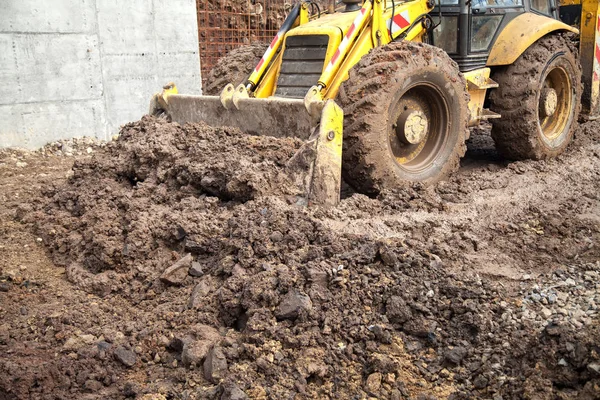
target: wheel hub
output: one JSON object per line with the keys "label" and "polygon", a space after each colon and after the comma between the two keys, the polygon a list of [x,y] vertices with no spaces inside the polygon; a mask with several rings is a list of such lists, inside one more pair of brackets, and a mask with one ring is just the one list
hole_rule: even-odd
{"label": "wheel hub", "polygon": [[420,143],[426,137],[428,126],[428,121],[426,115],[420,110],[411,110],[409,109],[400,115],[395,128],[396,130],[396,134],[399,140],[406,144],[412,144],[412,145]]}
{"label": "wheel hub", "polygon": [[551,116],[555,113],[558,105],[558,98],[556,90],[552,88],[546,88],[542,90],[540,101],[540,110],[542,117],[546,117]]}

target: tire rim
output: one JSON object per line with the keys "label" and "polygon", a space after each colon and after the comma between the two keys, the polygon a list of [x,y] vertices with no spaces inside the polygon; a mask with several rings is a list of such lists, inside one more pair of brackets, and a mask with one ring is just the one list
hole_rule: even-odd
{"label": "tire rim", "polygon": [[[449,110],[446,102],[442,94],[436,87],[429,84],[419,84],[412,87],[402,95],[395,108],[391,119],[393,123],[388,134],[390,147],[397,164],[406,171],[413,173],[421,172],[431,166],[438,158],[445,146],[447,138],[446,133],[449,121]],[[424,133],[418,132],[424,128]],[[410,132],[406,132],[407,128]]]}
{"label": "tire rim", "polygon": [[544,79],[539,98],[539,105],[538,116],[540,128],[545,139],[550,142],[562,135],[571,118],[571,112],[573,105],[573,99],[571,79],[566,70],[560,67],[556,67],[549,72]]}

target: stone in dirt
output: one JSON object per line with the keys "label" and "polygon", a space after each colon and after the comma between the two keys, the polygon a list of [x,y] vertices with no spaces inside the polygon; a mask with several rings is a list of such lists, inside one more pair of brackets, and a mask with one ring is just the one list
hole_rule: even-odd
{"label": "stone in dirt", "polygon": [[468,350],[464,347],[460,346],[456,346],[455,348],[449,349],[445,352],[445,359],[450,362],[456,365],[460,364],[467,354]]}
{"label": "stone in dirt", "polygon": [[234,384],[230,384],[230,385],[225,386],[222,396],[221,396],[220,400],[246,400],[249,398],[248,397],[238,386]]}
{"label": "stone in dirt", "polygon": [[304,293],[294,290],[292,290],[286,294],[281,302],[278,307],[275,314],[278,319],[293,319],[297,318],[301,311],[306,310],[310,310],[312,307],[312,302],[309,296]]}
{"label": "stone in dirt", "polygon": [[367,391],[371,393],[375,393],[378,392],[381,386],[382,375],[378,372],[369,375],[366,382],[366,387]]}
{"label": "stone in dirt", "polygon": [[124,346],[120,346],[115,350],[114,355],[115,359],[122,363],[124,365],[128,367],[132,367],[135,365],[137,358],[134,352],[123,347]]}
{"label": "stone in dirt", "polygon": [[390,322],[397,324],[401,324],[407,321],[412,317],[412,313],[410,307],[406,303],[402,297],[398,296],[391,296],[386,303],[386,314]]}
{"label": "stone in dirt", "polygon": [[597,377],[600,377],[600,362],[592,362],[587,365],[587,370]]}
{"label": "stone in dirt", "polygon": [[202,299],[209,294],[213,287],[209,285],[209,279],[203,280],[196,285],[192,291],[188,303],[188,308],[192,309],[201,307],[203,303],[202,304]]}
{"label": "stone in dirt", "polygon": [[207,355],[209,350],[213,343],[208,340],[196,340],[184,343],[182,351],[182,361],[185,366],[200,365]]}
{"label": "stone in dirt", "polygon": [[204,363],[203,368],[204,376],[207,380],[212,382],[217,383],[224,378],[227,372],[227,361],[225,356],[221,348],[215,345],[209,352]]}
{"label": "stone in dirt", "polygon": [[417,316],[406,322],[403,326],[403,330],[407,333],[414,336],[421,337],[427,337],[434,332],[435,328],[435,322],[429,319],[425,318],[421,316]]}
{"label": "stone in dirt", "polygon": [[164,282],[168,284],[174,285],[178,285],[182,284],[188,274],[188,270],[190,269],[193,260],[192,255],[189,253],[183,257],[175,263],[166,269],[161,275],[160,279]]}
{"label": "stone in dirt", "polygon": [[188,272],[189,275],[195,277],[199,277],[203,275],[204,275],[204,273],[202,267],[200,263],[196,261],[195,261],[191,263],[191,266]]}
{"label": "stone in dirt", "polygon": [[185,366],[200,365],[202,364],[212,346],[221,339],[219,332],[214,328],[210,326],[202,324],[192,326],[190,332],[196,339],[188,337],[180,340],[183,344],[182,349],[182,361]]}
{"label": "stone in dirt", "polygon": [[488,379],[481,375],[479,375],[474,381],[473,383],[474,387],[478,389],[482,389],[486,387],[488,384]]}

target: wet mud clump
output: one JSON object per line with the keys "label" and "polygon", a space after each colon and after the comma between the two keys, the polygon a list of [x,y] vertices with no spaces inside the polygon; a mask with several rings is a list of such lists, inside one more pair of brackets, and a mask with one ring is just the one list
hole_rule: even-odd
{"label": "wet mud clump", "polygon": [[[17,218],[31,224],[47,246],[55,263],[66,267],[67,279],[99,306],[82,309],[76,316],[48,319],[54,330],[48,341],[64,355],[52,382],[40,383],[47,392],[90,393],[100,389],[116,398],[152,395],[187,399],[338,398],[594,398],[600,389],[599,264],[598,177],[600,166],[597,138],[557,160],[476,167],[432,188],[415,185],[398,192],[383,191],[376,200],[356,193],[330,209],[299,206],[297,178],[285,166],[302,143],[291,139],[248,137],[236,131],[197,125],[181,126],[146,118],[123,128],[120,138],[86,159],[76,162],[68,182],[51,186],[31,205],[18,207]],[[14,388],[26,393],[34,382],[33,365],[17,369],[27,378]],[[563,187],[550,204],[539,194],[560,180]],[[16,365],[0,363],[0,376],[16,376]],[[69,375],[68,368],[88,371],[86,376]],[[4,377],[0,388],[11,387]],[[586,168],[574,168],[585,159]]]}

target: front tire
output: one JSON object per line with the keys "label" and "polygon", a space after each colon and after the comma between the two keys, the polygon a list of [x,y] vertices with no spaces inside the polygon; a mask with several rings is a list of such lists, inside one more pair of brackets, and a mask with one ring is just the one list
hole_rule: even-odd
{"label": "front tire", "polygon": [[468,136],[468,94],[465,80],[454,61],[441,49],[421,43],[397,42],[374,49],[350,70],[349,79],[341,85],[338,100],[345,113],[344,126],[343,176],[358,191],[369,194],[376,194],[385,188],[395,188],[414,182],[432,183],[443,179],[458,169],[460,159],[466,151],[465,141]]}
{"label": "front tire", "polygon": [[577,123],[581,102],[581,69],[576,56],[576,50],[566,35],[554,34],[542,38],[528,48],[514,63],[495,72],[492,77],[500,86],[490,93],[490,108],[503,116],[493,122],[492,133],[498,152],[506,158],[515,160],[530,159],[542,159],[556,156],[563,152],[571,141]]}

